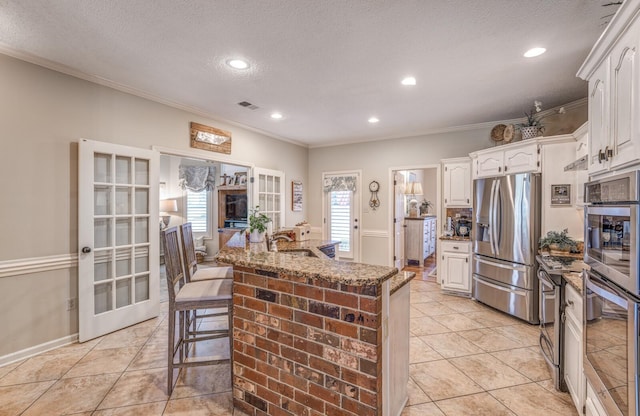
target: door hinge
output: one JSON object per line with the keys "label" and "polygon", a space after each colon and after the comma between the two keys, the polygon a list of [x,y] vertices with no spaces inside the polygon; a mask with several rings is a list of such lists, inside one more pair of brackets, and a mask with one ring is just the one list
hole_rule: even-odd
{"label": "door hinge", "polygon": [[394,262],[395,261],[397,260],[397,259],[395,255],[393,257]]}
{"label": "door hinge", "polygon": [[326,218],[324,218],[323,221],[324,224],[326,224]]}
{"label": "door hinge", "polygon": [[255,182],[255,178],[252,176],[250,179],[250,183],[254,183]]}
{"label": "door hinge", "polygon": [[539,145],[537,149],[537,154],[540,154],[541,150]]}
{"label": "door hinge", "polygon": [[537,167],[540,167],[540,161],[537,161]]}
{"label": "door hinge", "polygon": [[397,184],[397,180],[394,179],[394,183],[393,183],[395,187]]}

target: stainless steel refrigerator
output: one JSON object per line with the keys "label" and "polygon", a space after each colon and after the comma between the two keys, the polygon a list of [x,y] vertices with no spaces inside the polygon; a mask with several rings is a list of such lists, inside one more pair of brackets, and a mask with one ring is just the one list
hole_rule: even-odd
{"label": "stainless steel refrigerator", "polygon": [[541,210],[541,174],[523,173],[492,178],[476,179],[474,183],[474,222],[472,226],[473,260],[473,298],[492,307],[534,324],[539,323],[538,308],[538,284],[535,258],[540,234]]}

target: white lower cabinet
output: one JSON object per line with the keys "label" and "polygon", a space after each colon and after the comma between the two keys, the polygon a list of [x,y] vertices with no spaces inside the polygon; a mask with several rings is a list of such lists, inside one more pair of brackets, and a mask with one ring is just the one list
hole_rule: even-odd
{"label": "white lower cabinet", "polygon": [[586,386],[585,414],[587,416],[608,416],[607,412],[597,398],[597,395],[589,383],[587,381]]}
{"label": "white lower cabinet", "polygon": [[565,345],[564,354],[564,377],[568,390],[579,413],[582,413],[585,397],[585,386],[586,382],[583,370],[582,306],[583,303],[581,295],[571,286],[567,284],[565,287],[564,332],[564,341]]}
{"label": "white lower cabinet", "polygon": [[440,257],[438,267],[438,272],[441,282],[441,287],[446,290],[467,293],[471,293],[470,258],[470,242],[466,241],[441,241],[442,252]]}
{"label": "white lower cabinet", "polygon": [[418,218],[405,218],[405,257],[408,265],[410,261],[417,262],[421,265],[425,259],[435,252],[436,230],[436,217],[420,217]]}

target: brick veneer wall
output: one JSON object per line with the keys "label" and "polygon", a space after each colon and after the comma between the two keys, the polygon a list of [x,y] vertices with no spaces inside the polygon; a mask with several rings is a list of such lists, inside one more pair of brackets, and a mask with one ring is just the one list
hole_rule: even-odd
{"label": "brick veneer wall", "polygon": [[382,342],[381,317],[381,285],[353,286],[321,281],[313,281],[285,274],[234,266],[234,306],[233,405],[250,415],[341,416],[365,416],[382,415],[381,346]]}

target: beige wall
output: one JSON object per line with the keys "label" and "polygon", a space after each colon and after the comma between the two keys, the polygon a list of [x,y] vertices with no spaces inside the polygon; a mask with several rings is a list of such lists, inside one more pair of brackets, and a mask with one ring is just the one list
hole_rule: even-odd
{"label": "beige wall", "polygon": [[[257,166],[286,172],[287,209],[286,224],[292,225],[306,218],[306,212],[294,213],[290,211],[290,179],[298,179],[307,184],[308,149],[270,137],[59,73],[0,54],[0,176],[1,180],[0,227],[4,232],[0,242],[0,314],[3,318],[0,331],[9,342],[0,342],[0,358],[21,350],[77,333],[77,310],[66,311],[67,299],[77,297],[77,272],[74,262],[64,268],[35,273],[18,272],[14,275],[7,274],[18,269],[17,259],[41,260],[45,263],[51,259],[41,259],[49,255],[55,258],[74,256],[77,252],[77,200],[78,139],[83,138],[144,148],[159,146],[189,151],[188,123],[194,121],[231,131],[233,135],[232,153],[228,158]],[[214,153],[201,151],[206,156]],[[309,191],[305,187],[305,199]]]}
{"label": "beige wall", "polygon": [[[440,159],[466,156],[470,152],[492,146],[489,136],[490,128],[477,129],[414,137],[322,148],[309,149],[309,220],[312,225],[322,224],[322,195],[321,182],[322,172],[355,169],[362,169],[362,181],[361,204],[363,211],[360,223],[362,236],[361,251],[361,262],[390,266],[393,253],[389,253],[391,235],[389,231],[393,206],[391,201],[389,177],[391,169],[400,169],[404,167],[416,167],[440,164]],[[380,184],[379,198],[381,206],[375,211],[367,209],[370,196],[368,185],[371,180],[377,180]]]}
{"label": "beige wall", "polygon": [[[4,356],[77,333],[77,311],[66,311],[67,299],[77,296],[77,273],[74,257],[77,252],[77,199],[78,139],[83,138],[144,148],[159,146],[188,151],[188,124],[194,121],[231,131],[233,135],[232,155],[227,158],[221,154],[220,161],[228,160],[286,172],[286,224],[290,226],[307,218],[315,228],[322,224],[322,207],[321,174],[325,171],[362,169],[362,207],[368,207],[368,183],[375,178],[380,184],[380,209],[363,213],[361,220],[363,232],[361,261],[374,264],[386,264],[388,259],[390,210],[389,169],[439,164],[440,159],[464,156],[473,151],[492,146],[487,128],[323,148],[307,149],[254,132],[59,73],[0,54],[0,172],[2,196],[0,207],[0,224],[3,234],[0,244],[0,313],[3,318],[0,333],[9,335],[12,341],[0,343],[0,364]],[[304,212],[290,212],[291,179],[302,180],[304,185]],[[6,271],[17,269],[20,258],[41,260],[48,271],[34,273],[22,272],[11,275]],[[68,257],[67,266],[47,266],[48,256],[58,259]]]}

